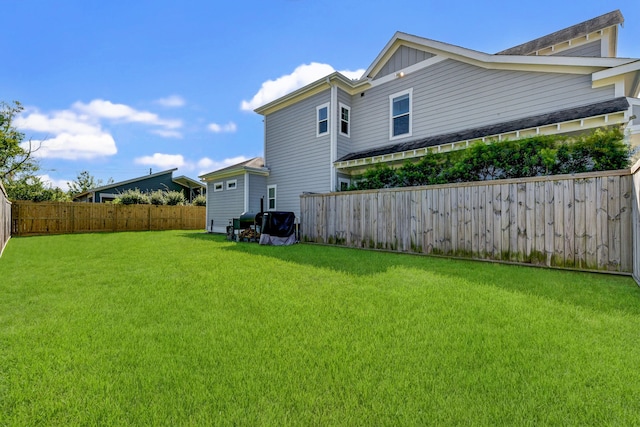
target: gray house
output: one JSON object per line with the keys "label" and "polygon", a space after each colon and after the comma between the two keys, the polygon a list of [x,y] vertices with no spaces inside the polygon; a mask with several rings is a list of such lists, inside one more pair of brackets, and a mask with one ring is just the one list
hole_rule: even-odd
{"label": "gray house", "polygon": [[205,186],[200,182],[185,176],[173,177],[173,173],[177,168],[159,172],[123,181],[113,183],[88,190],[73,197],[73,201],[81,202],[102,203],[112,201],[116,198],[118,194],[130,189],[138,189],[143,192],[152,192],[157,190],[174,191],[182,191],[188,201],[192,201],[197,195],[204,194]]}
{"label": "gray house", "polygon": [[[264,163],[260,169],[263,182],[261,192],[250,186],[251,191],[266,196],[268,208],[299,213],[299,196],[306,192],[330,192],[344,189],[365,170],[378,163],[399,164],[412,159],[418,160],[426,153],[462,149],[477,141],[512,139],[541,134],[574,134],[608,126],[622,126],[631,145],[640,145],[640,60],[616,57],[618,26],[623,23],[623,16],[618,10],[497,53],[489,54],[400,32],[396,33],[359,80],[351,80],[336,72],[256,109],[265,119]],[[208,203],[215,207],[219,193],[211,190],[210,174],[203,176],[209,188]],[[211,220],[218,213],[210,210]]]}
{"label": "gray house", "polygon": [[267,178],[270,171],[264,167],[263,158],[257,157],[201,176],[200,177],[207,185],[207,230],[211,232],[225,232],[226,227],[233,218],[238,218],[242,212],[260,212],[261,206],[266,210],[276,210],[274,205],[268,206]]}

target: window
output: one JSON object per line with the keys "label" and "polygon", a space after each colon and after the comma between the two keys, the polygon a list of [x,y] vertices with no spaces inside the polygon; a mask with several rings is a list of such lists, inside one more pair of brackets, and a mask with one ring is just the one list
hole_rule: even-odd
{"label": "window", "polygon": [[227,190],[232,190],[237,188],[237,180],[233,179],[235,180],[230,180],[226,181],[226,186]]}
{"label": "window", "polygon": [[350,185],[350,180],[345,178],[338,178],[339,190],[340,191],[347,191]]}
{"label": "window", "polygon": [[316,107],[317,113],[317,135],[318,137],[328,133],[329,125],[329,117],[328,113],[329,109],[329,103]]}
{"label": "window", "polygon": [[390,139],[400,138],[412,135],[412,89],[409,90],[390,95]]}
{"label": "window", "polygon": [[350,107],[340,103],[339,105],[340,109],[340,133],[348,137],[349,137],[350,133]]}
{"label": "window", "polygon": [[276,209],[276,195],[277,185],[269,185],[268,187],[267,185],[268,196],[268,200],[267,209],[271,211],[277,210]]}
{"label": "window", "polygon": [[218,192],[223,191],[223,182],[217,182],[213,184],[214,186],[214,192]]}

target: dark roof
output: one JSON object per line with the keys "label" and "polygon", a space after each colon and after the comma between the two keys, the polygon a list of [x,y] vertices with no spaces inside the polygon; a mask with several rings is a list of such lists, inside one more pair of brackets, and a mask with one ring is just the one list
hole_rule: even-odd
{"label": "dark roof", "polygon": [[171,174],[179,168],[171,169],[135,178],[113,183],[107,184],[103,186],[92,188],[82,193],[75,195],[74,199],[80,198],[90,193],[104,190],[116,187],[133,183],[139,181],[145,180],[154,177],[160,176],[166,174]]}
{"label": "dark roof", "polygon": [[556,44],[606,28],[620,24],[625,21],[619,9],[611,12],[561,30],[517,46],[498,52],[497,55],[528,55],[540,50]]}
{"label": "dark roof", "polygon": [[494,135],[542,126],[622,111],[629,109],[629,104],[625,96],[611,100],[579,107],[571,108],[529,117],[451,133],[438,135],[408,142],[390,145],[374,149],[350,153],[337,160],[345,161],[408,151],[461,141],[471,140]]}

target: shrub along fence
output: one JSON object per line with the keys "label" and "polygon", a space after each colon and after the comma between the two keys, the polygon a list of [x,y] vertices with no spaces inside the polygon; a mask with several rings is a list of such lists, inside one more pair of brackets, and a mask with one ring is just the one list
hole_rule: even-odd
{"label": "shrub along fence", "polygon": [[2,254],[5,246],[11,236],[11,203],[8,199],[6,191],[4,187],[0,181],[0,255]]}
{"label": "shrub along fence", "polygon": [[634,266],[640,271],[640,258],[632,244],[640,237],[637,194],[632,187],[640,188],[640,177],[629,170],[614,171],[453,184],[306,195],[301,196],[302,239],[306,241],[419,253],[436,254],[560,267],[632,273]]}
{"label": "shrub along fence", "polygon": [[201,206],[129,205],[82,203],[58,202],[48,202],[38,203],[17,201],[13,203],[11,210],[11,230],[13,235],[20,236],[47,234],[57,234],[114,231],[132,231],[186,229],[205,229],[206,215],[206,208]]}

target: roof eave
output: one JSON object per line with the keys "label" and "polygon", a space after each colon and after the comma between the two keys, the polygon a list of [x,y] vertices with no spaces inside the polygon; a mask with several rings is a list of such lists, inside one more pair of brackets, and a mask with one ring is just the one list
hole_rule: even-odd
{"label": "roof eave", "polygon": [[255,109],[254,112],[265,115],[292,103],[298,100],[330,88],[333,83],[337,83],[350,92],[364,87],[369,84],[369,79],[352,80],[340,73],[336,71],[309,84]]}

